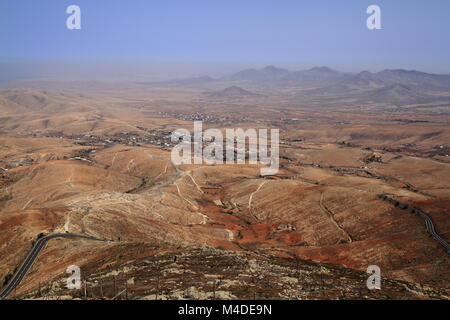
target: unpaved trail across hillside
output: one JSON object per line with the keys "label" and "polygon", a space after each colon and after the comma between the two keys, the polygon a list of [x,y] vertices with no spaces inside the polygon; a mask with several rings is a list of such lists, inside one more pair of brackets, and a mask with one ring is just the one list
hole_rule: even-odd
{"label": "unpaved trail across hillside", "polygon": [[333,224],[335,225],[337,229],[341,231],[342,234],[346,237],[350,244],[353,241],[350,235],[338,224],[334,218],[334,215],[330,209],[329,209],[323,204],[324,192],[322,192],[321,195],[319,203],[320,207],[324,213],[325,212],[328,215]]}

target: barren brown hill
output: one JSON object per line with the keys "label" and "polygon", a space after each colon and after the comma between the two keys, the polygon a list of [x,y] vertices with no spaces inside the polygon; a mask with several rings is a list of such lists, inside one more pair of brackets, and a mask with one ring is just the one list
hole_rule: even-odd
{"label": "barren brown hill", "polygon": [[209,97],[218,98],[235,98],[252,97],[256,97],[261,95],[246,90],[240,87],[236,86],[232,86],[219,91],[218,91],[208,94]]}
{"label": "barren brown hill", "polygon": [[[183,298],[187,289],[193,297],[212,295],[206,284],[197,294],[183,279],[204,283],[207,274],[214,274],[230,285],[218,289],[224,298],[247,298],[256,293],[266,297],[295,298],[380,298],[419,297],[448,299],[449,255],[427,232],[421,218],[379,199],[377,194],[388,194],[429,214],[441,236],[449,242],[450,229],[448,202],[450,198],[450,118],[445,106],[434,106],[418,111],[419,105],[391,109],[371,104],[363,106],[348,104],[338,110],[298,105],[273,94],[262,99],[251,95],[242,100],[205,100],[203,89],[150,87],[83,93],[68,91],[17,89],[0,92],[0,256],[0,278],[4,281],[17,268],[39,234],[80,233],[114,241],[106,244],[63,239],[52,240],[16,292],[21,296],[36,297],[40,281],[51,284],[42,288],[49,296],[69,294],[60,285],[68,264],[79,263],[91,277],[89,285],[98,289],[98,281],[110,281],[114,275],[121,275],[136,282],[135,297],[154,297],[156,288],[152,272],[159,267],[161,278],[181,285],[166,284],[165,292],[157,293],[168,298]],[[260,177],[260,165],[173,165],[170,156],[173,144],[170,140],[170,132],[178,128],[192,130],[193,120],[202,120],[205,128],[280,128],[280,170],[276,176]],[[287,269],[281,276],[267,271],[277,284],[273,290],[263,289],[264,284],[255,284],[255,290],[245,290],[253,259],[264,266],[251,269],[257,273],[268,268]],[[368,265],[379,265],[387,282],[386,290],[378,293],[368,292],[362,279]],[[186,258],[177,265],[158,265],[157,260],[168,261],[175,256]],[[211,261],[211,270],[207,272],[194,262],[200,259]],[[224,272],[219,263],[237,266],[236,273]],[[338,288],[323,293],[309,292],[334,285]],[[308,280],[302,280],[301,274],[312,275]],[[342,295],[344,289],[349,287],[349,295]],[[326,281],[318,280],[326,274]]]}

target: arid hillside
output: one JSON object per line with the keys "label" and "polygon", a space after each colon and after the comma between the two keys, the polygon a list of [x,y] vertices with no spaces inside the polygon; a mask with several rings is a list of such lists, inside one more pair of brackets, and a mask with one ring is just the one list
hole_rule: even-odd
{"label": "arid hillside", "polygon": [[[83,234],[111,241],[105,244],[85,240],[54,239],[50,241],[14,294],[18,297],[78,297],[84,293],[65,290],[66,267],[79,264],[89,287],[86,298],[114,297],[128,282],[130,298],[155,299],[208,298],[235,299],[265,298],[414,299],[449,299],[450,254],[428,234],[423,218],[381,199],[377,195],[384,194],[423,211],[430,216],[439,235],[450,243],[450,114],[447,107],[437,104],[427,108],[425,104],[406,104],[399,107],[385,102],[360,104],[352,100],[342,106],[316,107],[318,101],[311,99],[311,105],[293,99],[297,92],[284,99],[282,91],[294,89],[254,90],[256,73],[246,72],[249,91],[226,90],[214,81],[207,89],[217,94],[205,95],[205,87],[138,85],[126,89],[78,91],[71,90],[15,89],[0,91],[0,280],[3,286],[20,265],[39,235],[61,233]],[[260,176],[261,164],[173,165],[171,132],[179,127],[193,131],[193,121],[203,121],[203,128],[276,128],[280,130],[280,168],[276,176]],[[380,266],[384,281],[382,290],[373,292],[366,288],[366,268],[371,265]],[[339,76],[326,68],[305,73],[302,77],[329,77],[331,83]],[[271,68],[263,77],[297,77]],[[230,85],[238,80],[220,79]]]}

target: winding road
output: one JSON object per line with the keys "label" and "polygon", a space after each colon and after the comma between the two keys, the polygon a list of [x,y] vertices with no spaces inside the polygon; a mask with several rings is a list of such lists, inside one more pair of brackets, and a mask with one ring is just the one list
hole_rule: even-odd
{"label": "winding road", "polygon": [[[37,240],[21,265],[8,282],[0,291],[0,300],[6,298],[22,281],[45,246],[48,240],[56,238],[81,238],[96,241],[109,242],[110,240],[101,239],[91,236],[79,234],[67,233],[61,233],[59,234],[53,234],[42,237]],[[412,213],[421,216],[425,221],[425,225],[427,230],[433,238],[436,241],[446,249],[450,255],[450,246],[436,231],[433,223],[430,217],[425,213],[419,209],[415,208],[389,197],[385,194],[378,194],[377,197],[405,210],[408,210]],[[263,186],[261,184],[258,190]],[[249,204],[250,207],[251,202]]]}
{"label": "winding road", "polygon": [[430,217],[425,213],[419,209],[413,207],[409,205],[396,200],[389,197],[385,194],[380,194],[376,196],[385,201],[389,202],[395,206],[405,210],[409,210],[412,213],[421,216],[425,221],[426,230],[428,231],[435,241],[436,241],[446,249],[450,255],[450,244],[445,241],[436,231],[433,223]]}
{"label": "winding road", "polygon": [[19,285],[26,275],[32,266],[39,254],[45,246],[48,240],[56,238],[81,238],[96,241],[106,242],[110,240],[101,239],[90,236],[78,234],[66,233],[61,234],[54,234],[45,236],[37,240],[31,250],[28,254],[23,262],[18,269],[11,278],[7,284],[0,291],[0,300],[5,298]]}

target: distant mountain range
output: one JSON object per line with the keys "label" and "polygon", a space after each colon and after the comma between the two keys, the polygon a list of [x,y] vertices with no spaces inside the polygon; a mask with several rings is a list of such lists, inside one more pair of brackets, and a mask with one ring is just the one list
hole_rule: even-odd
{"label": "distant mountain range", "polygon": [[299,71],[290,71],[272,66],[268,66],[260,70],[252,69],[244,70],[230,76],[223,78],[228,80],[247,81],[263,83],[265,82],[283,86],[290,85],[295,85],[293,86],[302,85],[323,84],[332,83],[333,81],[337,81],[347,76],[347,74],[336,71],[326,67],[315,67],[311,69]]}
{"label": "distant mountain range", "polygon": [[[297,96],[303,99],[310,98],[335,98],[352,99],[361,103],[367,102],[382,103],[398,105],[427,103],[437,101],[450,101],[450,95],[446,94],[450,91],[450,75],[439,75],[416,71],[411,71],[399,69],[382,71],[374,73],[368,71],[364,71],[355,74],[337,71],[325,66],[297,71],[291,71],[273,66],[268,66],[261,69],[246,69],[230,75],[216,79],[206,76],[176,80],[160,83],[158,85],[184,86],[191,87],[205,87],[212,85],[216,88],[221,86],[230,88],[213,92],[211,96],[219,97],[252,96],[238,91],[236,86],[259,88],[257,87],[288,88],[299,89]],[[238,88],[247,92],[244,88]]]}
{"label": "distant mountain range", "polygon": [[400,69],[394,70],[386,70],[375,73],[365,71],[355,74],[340,72],[327,67],[315,67],[307,70],[295,71],[290,71],[272,66],[268,66],[260,70],[252,69],[244,70],[224,78],[230,80],[277,83],[281,85],[307,85],[345,84],[351,86],[363,86],[368,87],[401,84],[406,85],[412,88],[417,88],[429,90],[448,90],[450,87],[450,75],[440,75],[432,74],[416,71],[409,71]]}

